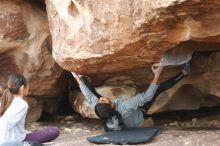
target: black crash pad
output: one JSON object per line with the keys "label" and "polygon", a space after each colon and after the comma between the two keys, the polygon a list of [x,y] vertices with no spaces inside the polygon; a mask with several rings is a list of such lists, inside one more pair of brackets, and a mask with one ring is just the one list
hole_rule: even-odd
{"label": "black crash pad", "polygon": [[156,127],[152,128],[140,128],[126,129],[118,131],[113,131],[107,132],[103,134],[100,135],[87,137],[87,140],[90,142],[98,144],[117,144],[121,145],[128,144],[136,144],[145,143],[151,140],[160,133],[158,128],[154,128]]}

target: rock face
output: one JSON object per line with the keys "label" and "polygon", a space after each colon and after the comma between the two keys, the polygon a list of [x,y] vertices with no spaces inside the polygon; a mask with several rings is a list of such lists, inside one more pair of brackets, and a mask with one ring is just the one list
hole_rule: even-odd
{"label": "rock face", "polygon": [[5,86],[8,78],[7,77],[12,73],[19,73],[23,74],[29,80],[30,90],[30,95],[37,96],[58,96],[62,90],[62,86],[58,85],[63,71],[55,62],[51,54],[51,40],[48,26],[46,13],[42,11],[35,6],[26,2],[20,1],[13,2],[15,1],[2,0],[0,6],[0,59],[0,68],[1,72],[0,81],[0,86],[1,88]]}
{"label": "rock face", "polygon": [[[13,73],[19,73],[24,75],[28,79],[30,88],[29,96],[34,97],[41,98],[50,97],[54,98],[59,97],[65,86],[65,83],[61,82],[65,79],[62,76],[63,71],[55,62],[52,56],[51,50],[51,39],[47,19],[46,13],[41,10],[36,6],[30,2],[20,0],[16,1],[10,0],[2,0],[0,3],[0,95],[6,85],[9,75]],[[42,107],[34,109],[39,109],[41,114]],[[34,105],[37,106],[43,106],[41,105]]]}
{"label": "rock face", "polygon": [[[120,88],[124,86],[135,86],[138,93],[146,89],[146,83],[149,83],[153,76],[149,68],[153,63],[160,61],[166,51],[171,50],[179,52],[188,52],[190,50],[197,52],[204,52],[194,54],[190,64],[192,69],[191,74],[177,85],[171,89],[161,94],[151,108],[149,113],[160,112],[170,110],[186,110],[197,109],[203,106],[212,106],[219,103],[220,91],[219,79],[220,65],[220,58],[219,54],[220,46],[220,4],[219,0],[153,0],[143,0],[135,1],[129,0],[125,1],[112,0],[114,1],[88,0],[81,1],[73,0],[60,1],[58,0],[46,0],[47,11],[52,39],[53,48],[52,52],[55,60],[62,68],[82,74],[90,76],[92,83],[96,86],[108,86]],[[90,111],[80,93],[73,93],[71,101],[74,109],[80,113],[85,117],[96,117]],[[165,67],[161,77],[161,81],[165,80],[179,72],[181,67]]]}
{"label": "rock face", "polygon": [[26,121],[29,122],[33,122],[37,121],[40,117],[42,113],[43,109],[43,102],[37,99],[32,97],[28,97],[27,99],[26,97],[26,101],[27,101],[29,106],[29,110],[28,112]]}
{"label": "rock face", "polygon": [[219,0],[195,0],[143,0],[137,1],[129,0],[125,1],[112,0],[114,1],[86,0],[82,1],[72,0],[61,1],[57,0],[47,0],[46,3],[53,43],[53,56],[60,66],[70,71],[75,71],[79,73],[88,75],[115,72],[120,72],[138,69],[146,67],[160,60],[166,50],[173,48],[180,49],[191,49],[200,51],[220,49],[216,45],[206,48],[201,44],[220,42],[220,17]]}

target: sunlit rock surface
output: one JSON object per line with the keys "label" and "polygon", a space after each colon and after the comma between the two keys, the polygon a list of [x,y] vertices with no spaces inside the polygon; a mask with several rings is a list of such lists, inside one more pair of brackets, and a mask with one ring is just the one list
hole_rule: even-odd
{"label": "sunlit rock surface", "polygon": [[27,78],[29,82],[30,90],[29,94],[35,96],[58,96],[61,91],[63,86],[58,85],[61,80],[61,76],[63,71],[55,62],[51,54],[51,40],[48,25],[46,13],[37,8],[36,6],[27,2],[21,1],[16,1],[4,0],[0,2],[0,67],[1,73],[0,80],[0,85],[1,89],[5,86],[9,75],[12,73],[19,73],[23,74]]}
{"label": "sunlit rock surface", "polygon": [[[71,0],[62,1],[56,0],[47,0],[46,2],[50,28],[53,42],[53,56],[60,66],[70,71],[75,71],[81,74],[91,75],[92,74],[101,74],[115,72],[123,72],[147,67],[153,63],[159,61],[166,50],[173,48],[182,49],[190,49],[202,51],[220,49],[215,46],[207,48],[202,47],[201,43],[214,43],[220,41],[220,17],[219,0],[169,0],[143,0],[137,1],[129,0],[117,1],[119,0],[106,1],[94,0],[96,1],[87,0],[83,1]],[[178,46],[182,41],[183,45]],[[191,43],[192,46],[185,46]]]}
{"label": "sunlit rock surface", "polygon": [[[219,79],[220,65],[220,58],[219,54],[220,46],[220,0],[159,0],[121,1],[115,0],[111,1],[89,0],[82,1],[72,0],[61,1],[57,0],[46,0],[46,3],[53,48],[52,53],[55,60],[61,67],[67,70],[76,72],[90,77],[92,83],[96,86],[110,86],[120,88],[126,85],[135,88],[138,93],[145,90],[153,77],[153,75],[149,67],[154,63],[160,61],[166,51],[171,50],[184,53],[190,50],[194,51],[193,59],[190,63],[191,69],[190,75],[171,89],[161,94],[148,113],[152,113],[173,110],[190,110],[208,106],[214,106],[219,103],[220,91]],[[71,96],[73,108],[85,117],[94,117],[87,108],[82,97],[75,94]],[[163,81],[171,77],[181,71],[181,66],[177,67],[165,67],[159,80]],[[81,102],[74,102],[79,100]]]}

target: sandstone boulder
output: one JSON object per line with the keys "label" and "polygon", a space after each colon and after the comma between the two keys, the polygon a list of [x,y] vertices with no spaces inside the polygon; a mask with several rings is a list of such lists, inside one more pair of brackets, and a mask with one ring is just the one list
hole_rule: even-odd
{"label": "sandstone boulder", "polygon": [[[66,83],[65,79],[62,75],[64,70],[57,65],[52,56],[51,36],[50,35],[46,13],[36,6],[33,2],[29,1],[17,0],[1,0],[0,3],[0,93],[1,95],[7,83],[8,76],[13,73],[17,73],[22,74],[28,79],[30,88],[29,96],[37,98],[35,99],[29,99],[33,101],[29,105],[30,109],[28,113],[27,120],[28,122],[32,122],[36,121],[40,118],[43,108],[43,101],[39,101],[39,98],[43,98],[48,97],[56,99],[62,92],[65,87]],[[53,107],[57,106],[54,103]]]}
{"label": "sandstone boulder", "polygon": [[32,122],[36,122],[41,116],[43,109],[43,102],[41,100],[31,97],[27,97],[26,100],[27,101],[29,106],[29,110],[28,112],[26,121],[30,123]]}
{"label": "sandstone boulder", "polygon": [[0,3],[0,94],[2,93],[3,89],[6,85],[7,80],[9,75],[13,73],[18,73],[23,74],[28,79],[30,87],[29,95],[34,96],[41,97],[54,97],[59,96],[66,84],[62,82],[64,80],[62,76],[63,71],[55,62],[52,56],[51,39],[47,19],[46,13],[41,10],[36,6],[30,2],[20,0],[16,1],[10,0],[2,0]]}
{"label": "sandstone boulder", "polygon": [[[125,1],[112,0],[114,1],[86,0],[82,1],[72,0],[61,1],[57,0],[46,0],[47,11],[48,15],[50,30],[52,36],[53,56],[56,61],[62,68],[89,76],[92,82],[96,86],[108,86],[115,87],[132,86],[137,87],[137,93],[146,90],[147,86],[146,83],[150,82],[153,76],[149,67],[154,63],[160,61],[166,51],[170,50],[175,52],[204,52],[202,53],[195,53],[190,64],[192,70],[190,75],[171,89],[161,94],[151,108],[149,113],[153,113],[171,110],[184,110],[197,109],[203,106],[213,106],[219,103],[218,99],[219,95],[219,71],[220,29],[220,17],[219,0],[153,0],[143,0],[135,1],[129,0]],[[89,113],[90,109],[86,108],[84,101],[80,93],[74,93],[72,101],[73,108],[85,117],[94,117],[94,113]],[[165,67],[161,77],[161,81],[166,80],[180,71],[182,67]]]}
{"label": "sandstone boulder", "polygon": [[[220,17],[219,0],[204,0],[200,1],[190,0],[141,0],[137,1],[129,0],[120,1],[116,0],[110,1],[92,0],[86,0],[82,1],[72,0],[61,1],[57,0],[46,0],[47,10],[53,43],[53,56],[60,66],[70,71],[75,71],[81,74],[94,75],[105,73],[118,72],[125,72],[129,70],[133,70],[146,67],[160,60],[166,50],[171,49],[190,49],[202,51],[207,50],[215,50],[220,48],[213,44],[220,42]],[[209,46],[208,48],[203,46]]]}

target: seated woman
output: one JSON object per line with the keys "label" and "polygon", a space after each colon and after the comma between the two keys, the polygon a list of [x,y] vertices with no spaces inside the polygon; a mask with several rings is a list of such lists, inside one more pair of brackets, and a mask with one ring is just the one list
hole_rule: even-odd
{"label": "seated woman", "polygon": [[54,127],[49,127],[43,130],[34,132],[32,133],[26,134],[25,128],[25,120],[28,109],[28,105],[26,101],[22,97],[27,96],[29,88],[27,81],[22,75],[17,75],[15,74],[10,76],[7,84],[7,88],[2,95],[0,102],[0,143],[9,142],[19,142],[26,141],[37,142],[41,143],[46,142],[53,140],[59,136],[59,132],[58,128]]}
{"label": "seated woman", "polygon": [[73,72],[72,73],[76,79],[83,94],[90,105],[94,108],[97,115],[103,122],[105,131],[114,130],[119,130],[123,128],[129,128],[140,127],[144,126],[144,118],[146,113],[159,94],[164,91],[172,87],[187,75],[187,71],[189,67],[185,65],[185,69],[181,72],[172,78],[158,85],[158,80],[163,67],[160,63],[159,63],[152,66],[152,70],[154,74],[154,77],[150,85],[146,91],[142,93],[140,93],[133,97],[129,99],[119,98],[120,99],[115,99],[111,101],[109,97],[104,97],[97,93],[94,88],[88,81],[84,76],[80,76]]}

